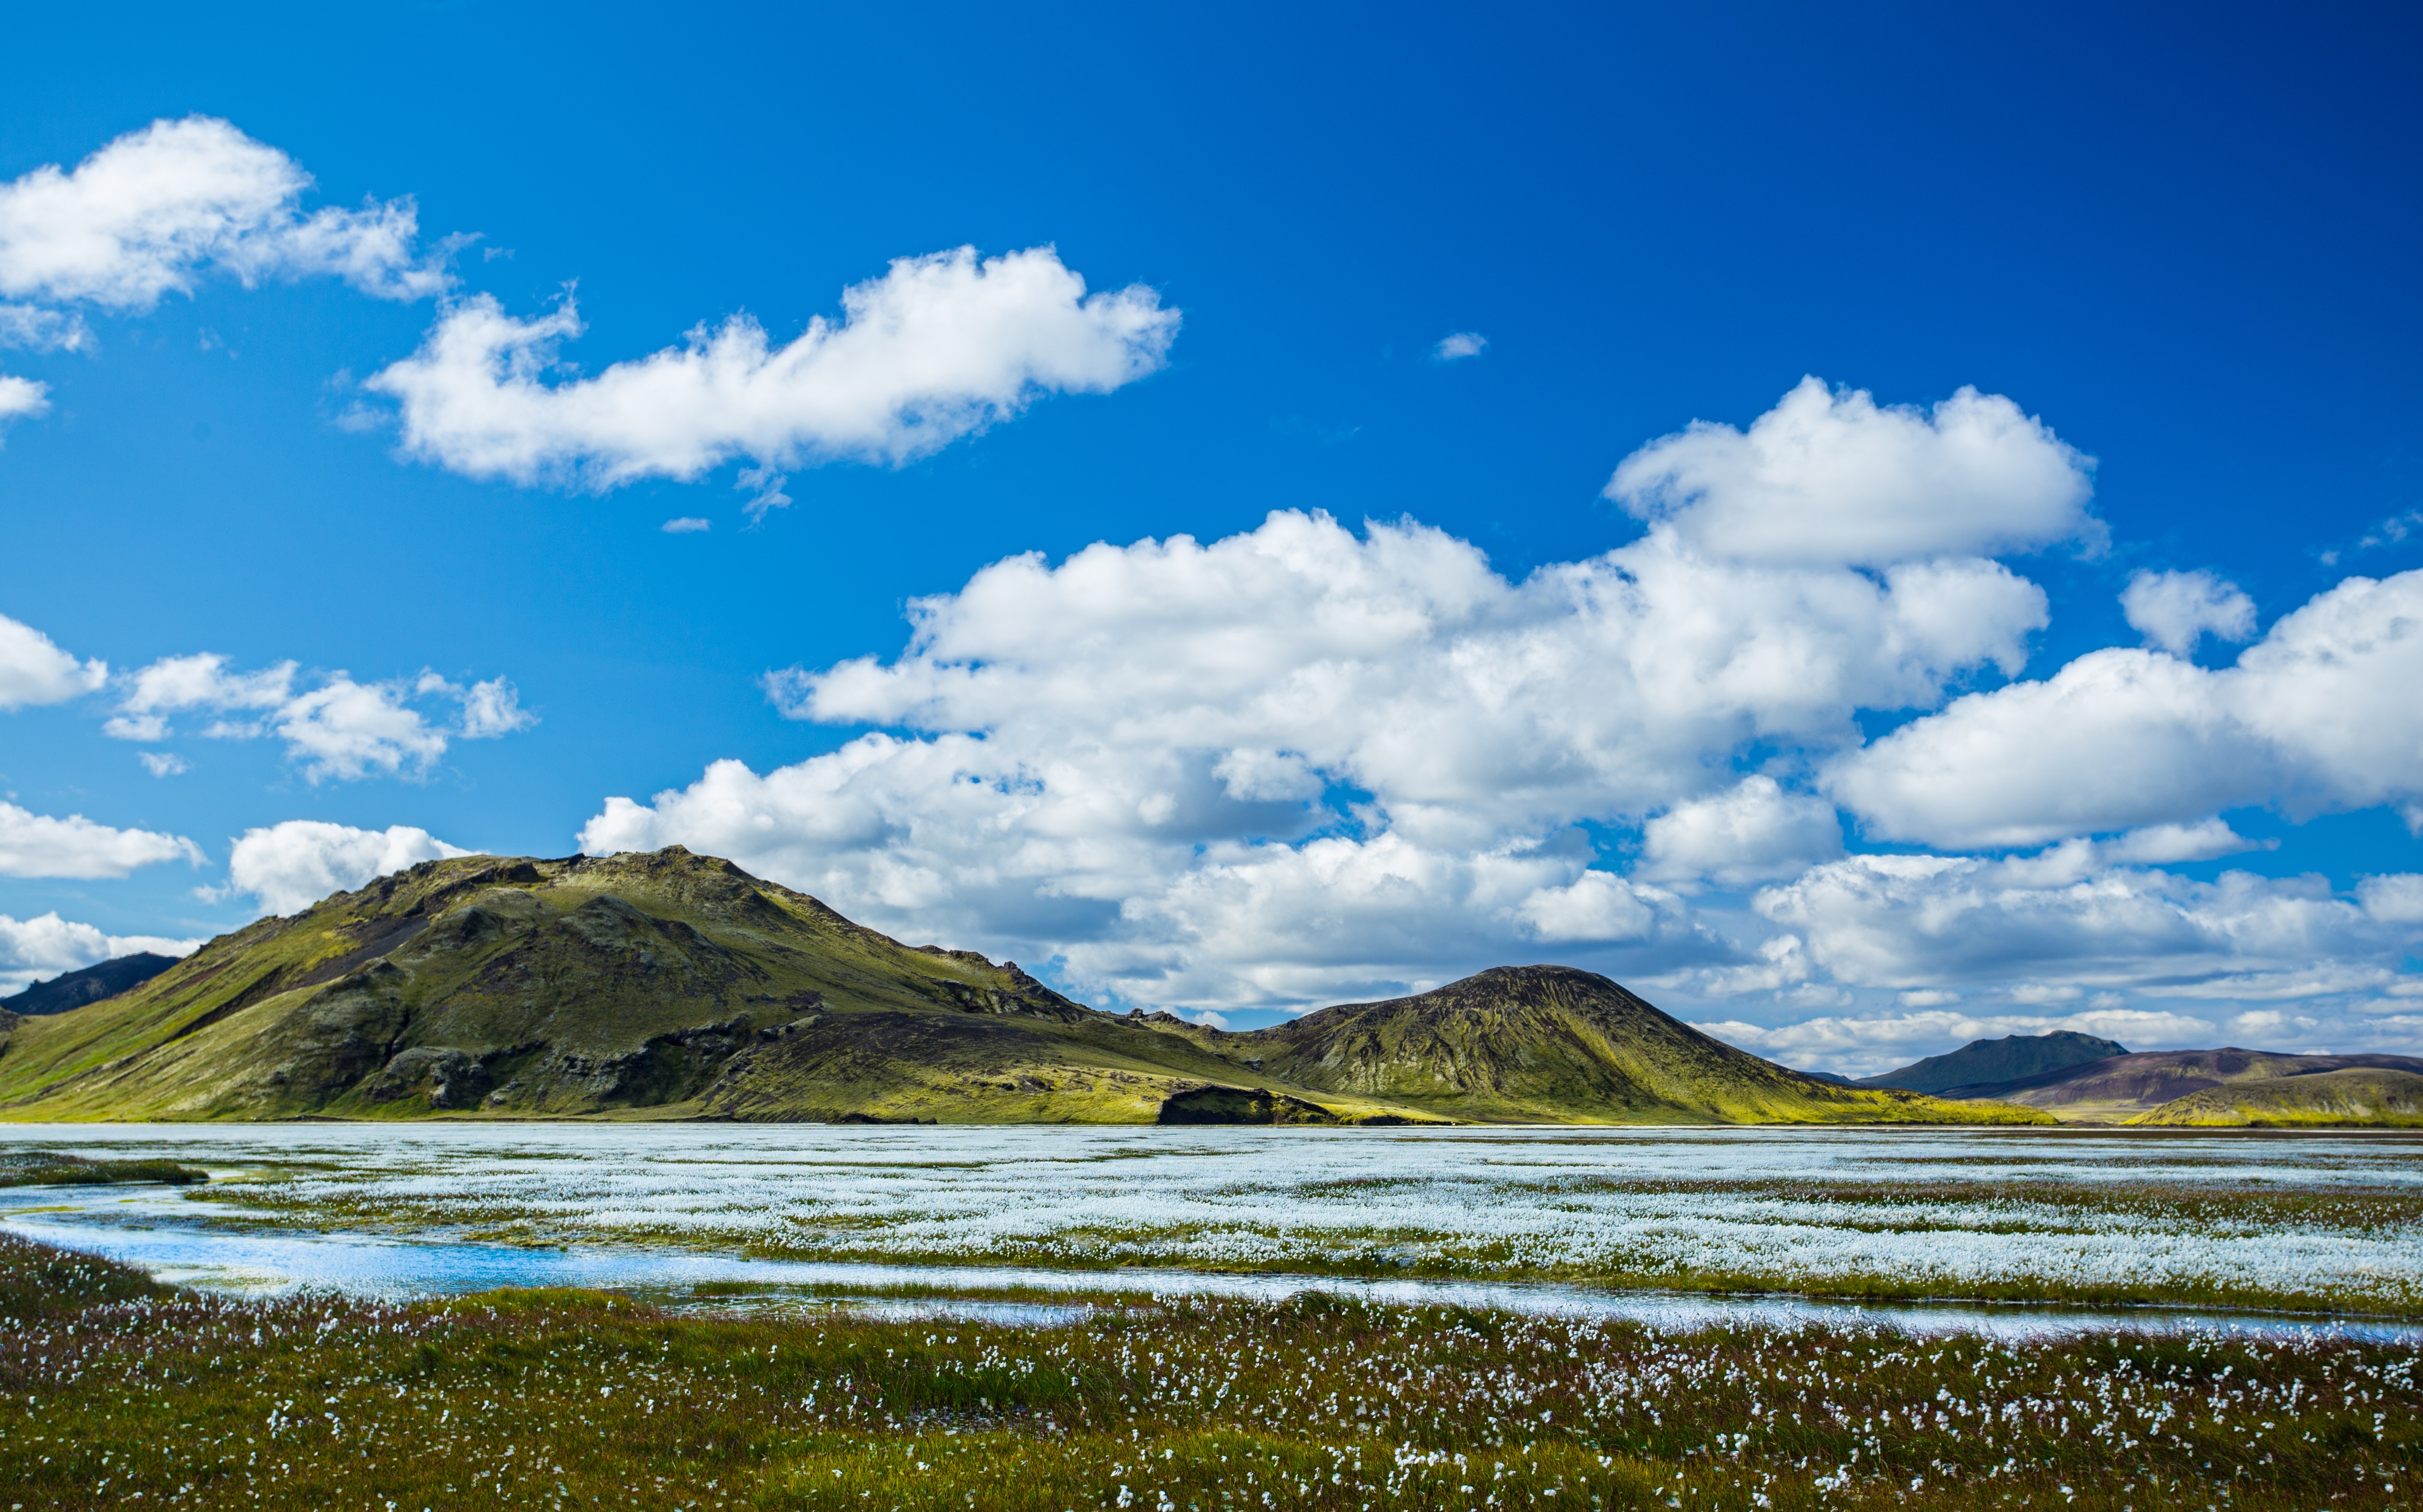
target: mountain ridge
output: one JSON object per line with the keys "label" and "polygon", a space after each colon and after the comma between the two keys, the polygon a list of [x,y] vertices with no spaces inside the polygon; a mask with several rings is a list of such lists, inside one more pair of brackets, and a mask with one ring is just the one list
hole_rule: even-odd
{"label": "mountain ridge", "polygon": [[177,958],[146,952],[107,959],[92,966],[65,972],[54,979],[33,982],[18,993],[0,999],[0,1011],[28,1016],[65,1012],[123,992],[175,966]]}
{"label": "mountain ridge", "polygon": [[1939,1095],[1955,1087],[2003,1082],[2130,1053],[2116,1042],[2068,1031],[2053,1031],[2038,1035],[1973,1040],[1953,1051],[1927,1058],[1886,1073],[1857,1079],[1854,1084],[1874,1087],[1894,1087]]}
{"label": "mountain ridge", "polygon": [[[2148,1116],[2188,1098],[2218,1089],[2289,1081],[2333,1072],[2376,1070],[2423,1074],[2423,1059],[2383,1054],[2304,1055],[2226,1047],[2218,1049],[2141,1052],[2055,1069],[2007,1081],[1948,1089],[1945,1096],[2007,1102],[2043,1109],[2067,1122],[2172,1122]],[[2217,1109],[2226,1098],[2210,1102]]]}
{"label": "mountain ridge", "polygon": [[2357,1066],[2221,1084],[2184,1095],[2128,1120],[2130,1126],[2212,1127],[2423,1127],[2423,1072],[2385,1067]]}
{"label": "mountain ridge", "polygon": [[16,1119],[610,1117],[926,1122],[1860,1122],[2001,1123],[2046,1121],[2036,1110],[1819,1083],[1698,1033],[1603,977],[1563,967],[1498,968],[1416,998],[1335,1006],[1272,1029],[1234,1034],[1160,1014],[1109,1015],[1067,999],[1013,964],[938,946],[910,947],[848,920],[817,900],[676,846],[603,858],[463,858],[421,863],[291,916],[256,921],[126,992],[70,1014],[0,1023],[0,1116]]}

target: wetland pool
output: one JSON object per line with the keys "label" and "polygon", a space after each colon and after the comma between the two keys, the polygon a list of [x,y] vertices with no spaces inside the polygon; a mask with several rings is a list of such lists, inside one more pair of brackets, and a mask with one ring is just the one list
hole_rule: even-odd
{"label": "wetland pool", "polygon": [[[2187,1134],[2069,1130],[1465,1128],[1442,1131],[450,1123],[404,1125],[0,1126],[0,1147],[179,1160],[213,1172],[207,1188],[24,1188],[0,1192],[0,1224],[27,1237],[107,1255],[187,1285],[256,1294],[318,1288],[392,1299],[515,1285],[606,1287],[685,1306],[829,1306],[1016,1322],[1062,1321],[1117,1296],[1276,1299],[1313,1289],[1394,1304],[1440,1303],[1553,1315],[1631,1318],[1663,1328],[1850,1322],[2007,1336],[2204,1328],[2356,1330],[2368,1337],[2423,1338],[2423,1141],[2410,1136]],[[2015,1280],[2042,1301],[2091,1299],[2098,1285],[2204,1305],[2119,1309],[1704,1294],[1861,1289],[1907,1298],[2011,1295]],[[2266,1316],[2263,1301],[2383,1314],[2370,1321]]]}

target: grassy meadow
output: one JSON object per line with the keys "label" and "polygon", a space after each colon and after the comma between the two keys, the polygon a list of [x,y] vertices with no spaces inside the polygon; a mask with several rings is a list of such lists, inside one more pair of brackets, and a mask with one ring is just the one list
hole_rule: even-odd
{"label": "grassy meadow", "polygon": [[396,1306],[321,1297],[252,1301],[175,1291],[127,1268],[0,1235],[0,1507],[430,1508],[467,1507],[1213,1509],[1497,1507],[2221,1509],[2392,1508],[2414,1505],[2423,1483],[2423,1404],[2416,1347],[2316,1335],[2300,1341],[2108,1334],[2021,1346],[1865,1330],[1659,1333],[1626,1324],[1299,1299],[1281,1305],[1123,1300],[1062,1327],[1006,1327],[935,1317],[884,1319],[831,1308],[721,1315],[669,1312],[593,1292],[502,1292]]}

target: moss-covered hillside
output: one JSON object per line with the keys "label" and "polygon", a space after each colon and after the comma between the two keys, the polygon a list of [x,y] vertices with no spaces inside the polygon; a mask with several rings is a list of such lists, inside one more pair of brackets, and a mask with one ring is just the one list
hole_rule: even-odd
{"label": "moss-covered hillside", "polygon": [[2132,1125],[2184,1126],[2330,1126],[2423,1127],[2423,1076],[2412,1071],[2373,1067],[2354,1067],[2227,1083],[2192,1093],[2128,1120]]}
{"label": "moss-covered hillside", "polygon": [[[2223,1048],[2130,1053],[2052,1070],[2002,1083],[1954,1089],[1946,1095],[1957,1098],[1987,1098],[2044,1109],[2065,1123],[2176,1122],[2147,1116],[2209,1090],[2217,1094],[2254,1089],[2270,1082],[2304,1082],[2322,1074],[2362,1070],[2423,1073],[2423,1059],[2383,1054],[2304,1055],[2227,1047]],[[2225,1096],[2193,1105],[2208,1110],[2228,1106]],[[2303,1095],[2293,1090],[2279,1094],[2284,1109]],[[2334,1116],[2325,1122],[2350,1122]]]}
{"label": "moss-covered hillside", "polygon": [[1163,1015],[1104,1015],[1061,997],[1012,965],[935,947],[911,948],[851,922],[816,900],[674,846],[653,854],[546,860],[478,857],[425,863],[291,917],[260,920],[119,996],[58,1015],[0,1022],[0,1120],[593,1116],[962,1122],[1411,1122],[1443,1118],[1608,1122],[1992,1122],[2042,1120],[2030,1110],[1822,1084],[1699,1035],[1603,978],[1554,967],[1495,970],[1414,1000],[1333,1008],[1257,1034],[1223,1034]]}
{"label": "moss-covered hillside", "polygon": [[1223,1037],[1224,1048],[1275,1077],[1320,1093],[1354,1095],[1416,1107],[1442,1116],[1482,1121],[1556,1122],[1576,1117],[1627,1123],[2042,1123],[2046,1115],[1999,1104],[1954,1104],[1903,1090],[1847,1087],[1803,1076],[1703,1035],[1603,976],[1568,967],[1497,968],[1417,997],[1327,1008],[1252,1035]]}

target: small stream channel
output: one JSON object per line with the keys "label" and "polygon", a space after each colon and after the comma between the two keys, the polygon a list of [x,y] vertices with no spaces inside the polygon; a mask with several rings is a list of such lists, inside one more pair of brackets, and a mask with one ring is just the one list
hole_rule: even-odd
{"label": "small stream channel", "polygon": [[0,1227],[31,1239],[130,1263],[166,1282],[228,1294],[266,1297],[317,1289],[388,1300],[465,1294],[499,1287],[584,1287],[616,1291],[672,1306],[721,1309],[829,1307],[884,1317],[940,1317],[1023,1326],[1053,1326],[1079,1320],[1120,1299],[1198,1297],[1275,1301],[1311,1292],[1393,1305],[1447,1305],[1542,1315],[1623,1319],[1674,1332],[1714,1326],[1888,1328],[1921,1335],[1971,1334],[2014,1342],[2119,1331],[2159,1333],[2219,1331],[2286,1338],[2321,1334],[2423,1346],[2423,1324],[2178,1308],[2084,1308],[1948,1302],[1872,1303],[1782,1296],[1610,1291],[1559,1284],[1134,1268],[1066,1270],[1025,1267],[895,1265],[797,1261],[642,1246],[523,1247],[434,1236],[420,1238],[262,1225],[258,1216],[191,1200],[168,1189],[92,1186],[0,1190]]}

